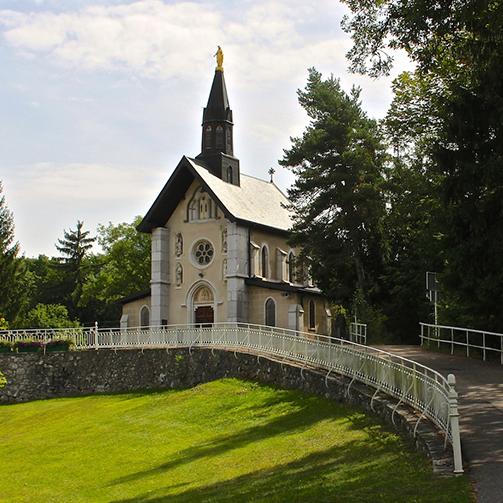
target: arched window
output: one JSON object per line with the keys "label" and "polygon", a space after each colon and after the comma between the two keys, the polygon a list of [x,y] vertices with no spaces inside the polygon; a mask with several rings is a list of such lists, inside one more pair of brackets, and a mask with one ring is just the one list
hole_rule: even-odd
{"label": "arched window", "polygon": [[316,327],[316,306],[314,301],[310,299],[309,304],[309,328],[311,329],[315,329]]}
{"label": "arched window", "polygon": [[290,252],[288,256],[288,281],[292,283],[296,282],[295,281],[295,256],[293,252]]}
{"label": "arched window", "polygon": [[216,127],[216,147],[219,148],[223,148],[224,146],[224,134],[223,127],[219,125],[219,126]]}
{"label": "arched window", "polygon": [[233,171],[231,166],[230,165],[227,169],[227,179],[228,183],[233,183]]}
{"label": "arched window", "polygon": [[230,128],[227,128],[226,131],[226,147],[227,153],[232,154],[232,133]]}
{"label": "arched window", "polygon": [[207,193],[200,187],[195,192],[188,205],[187,212],[187,217],[188,221],[193,221],[204,220],[212,218],[216,218],[216,205]]}
{"label": "arched window", "polygon": [[269,259],[268,254],[268,250],[265,244],[262,248],[261,255],[261,275],[263,278],[267,278],[268,276],[269,269],[268,264]]}
{"label": "arched window", "polygon": [[212,146],[212,127],[210,126],[206,126],[205,131],[205,145],[206,149],[210,149]]}
{"label": "arched window", "polygon": [[140,315],[140,326],[143,327],[147,327],[150,325],[149,316],[149,309],[146,305],[141,308]]}
{"label": "arched window", "polygon": [[265,325],[273,327],[276,326],[276,306],[275,301],[271,298],[267,299],[267,300],[265,304]]}

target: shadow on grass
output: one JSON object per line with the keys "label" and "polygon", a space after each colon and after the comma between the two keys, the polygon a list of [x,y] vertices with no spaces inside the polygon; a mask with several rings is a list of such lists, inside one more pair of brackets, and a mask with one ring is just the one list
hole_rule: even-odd
{"label": "shadow on grass", "polygon": [[167,485],[149,493],[126,499],[116,500],[111,503],[187,503],[207,501],[216,501],[225,503],[261,501],[268,502],[329,502],[433,502],[469,502],[469,498],[459,491],[459,479],[440,479],[445,484],[442,491],[436,490],[431,483],[431,477],[424,476],[420,463],[412,463],[408,465],[397,467],[398,458],[394,456],[383,456],[385,449],[377,443],[369,442],[351,441],[339,447],[334,447],[308,455],[298,460],[242,475],[225,481],[186,490],[180,494],[170,494],[178,487]]}
{"label": "shadow on grass", "polygon": [[244,407],[240,403],[238,406],[240,414],[255,418],[267,417],[269,409],[280,404],[284,404],[295,410],[256,426],[250,427],[231,435],[220,436],[209,442],[200,445],[187,448],[174,455],[172,459],[154,468],[138,472],[121,477],[111,482],[110,486],[132,482],[142,478],[154,476],[176,468],[181,465],[194,462],[203,458],[210,458],[238,448],[273,437],[283,436],[304,431],[321,421],[328,418],[336,419],[345,416],[338,411],[335,404],[320,406],[318,397],[305,395],[292,391],[278,391],[274,397],[266,398],[258,404]]}

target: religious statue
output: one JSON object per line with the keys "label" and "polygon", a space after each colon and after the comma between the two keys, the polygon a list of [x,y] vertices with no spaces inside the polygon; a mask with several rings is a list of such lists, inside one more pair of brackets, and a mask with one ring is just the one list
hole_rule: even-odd
{"label": "religious statue", "polygon": [[183,237],[181,233],[177,233],[176,235],[175,248],[175,253],[177,257],[181,256],[183,253]]}
{"label": "religious statue", "polygon": [[176,286],[179,287],[183,282],[183,268],[181,264],[179,263],[177,263],[176,268]]}
{"label": "religious statue", "polygon": [[217,66],[216,70],[219,71],[223,71],[223,61],[224,55],[223,57],[223,52],[220,46],[219,45],[217,51],[215,54],[217,61]]}
{"label": "religious statue", "polygon": [[222,251],[223,253],[227,253],[227,228],[224,228],[222,231]]}

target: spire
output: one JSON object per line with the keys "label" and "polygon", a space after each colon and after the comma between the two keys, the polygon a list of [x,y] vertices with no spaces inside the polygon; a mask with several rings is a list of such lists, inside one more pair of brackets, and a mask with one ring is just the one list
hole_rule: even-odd
{"label": "spire", "polygon": [[223,180],[236,185],[240,184],[239,169],[239,161],[233,155],[233,114],[230,108],[223,70],[223,52],[219,46],[216,55],[217,64],[207,104],[203,111],[202,132],[201,153],[196,157],[208,166],[209,171]]}
{"label": "spire", "polygon": [[216,69],[207,105],[203,113],[203,125],[206,123],[216,121],[229,121],[232,125],[232,112],[230,108],[226,86],[223,71]]}

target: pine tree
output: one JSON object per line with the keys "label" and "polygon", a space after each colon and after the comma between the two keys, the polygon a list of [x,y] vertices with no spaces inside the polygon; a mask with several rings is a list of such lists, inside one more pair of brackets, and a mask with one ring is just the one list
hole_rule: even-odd
{"label": "pine tree", "polygon": [[321,74],[314,69],[310,69],[306,89],[298,91],[299,102],[310,118],[310,123],[301,137],[292,139],[292,147],[285,151],[281,164],[293,170],[297,180],[288,192],[294,217],[292,243],[300,245],[309,261],[315,281],[331,297],[348,302],[352,299],[356,290],[361,291],[368,299],[378,293],[378,278],[381,274],[384,251],[381,228],[385,207],[381,190],[385,152],[375,121],[369,119],[361,108],[358,89],[353,88],[349,95],[343,91],[338,80],[333,77],[323,80]]}
{"label": "pine tree", "polygon": [[4,318],[9,322],[13,322],[18,314],[23,304],[24,297],[21,293],[22,289],[22,277],[24,269],[21,259],[18,257],[19,249],[19,244],[14,241],[14,222],[12,214],[7,207],[2,185],[0,181],[0,318]]}
{"label": "pine tree", "polygon": [[78,308],[86,275],[86,269],[84,260],[92,248],[96,238],[89,237],[90,231],[83,231],[83,222],[78,221],[76,230],[64,231],[64,235],[63,239],[58,239],[57,249],[63,256],[59,258],[61,267],[67,272],[71,292],[70,297],[70,301],[72,314],[75,314]]}

